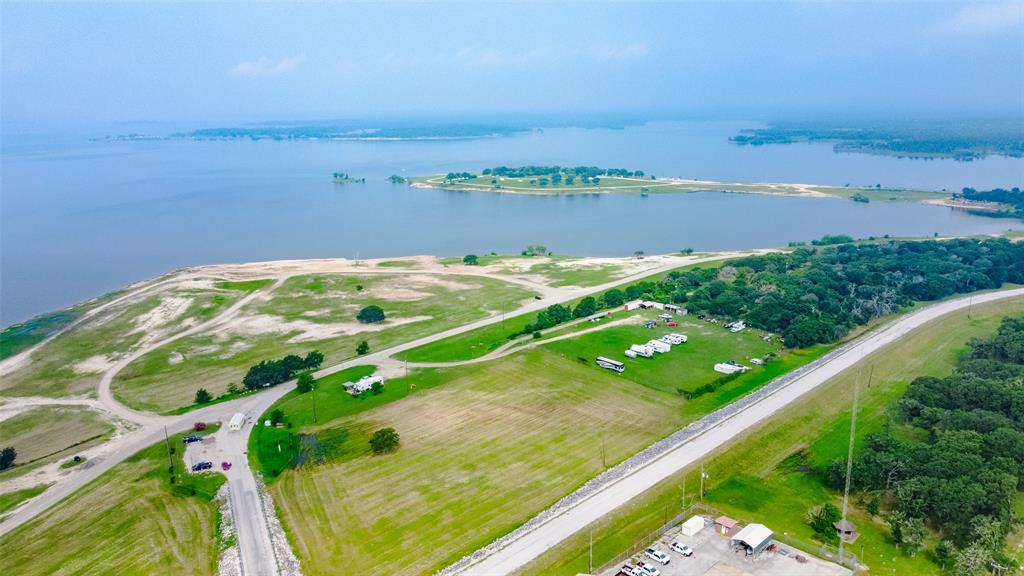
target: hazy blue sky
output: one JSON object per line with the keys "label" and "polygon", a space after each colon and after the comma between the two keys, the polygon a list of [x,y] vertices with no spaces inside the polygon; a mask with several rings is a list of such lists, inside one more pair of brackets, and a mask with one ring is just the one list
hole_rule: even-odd
{"label": "hazy blue sky", "polygon": [[672,110],[687,113],[742,111],[873,111],[895,114],[959,111],[1021,114],[1024,97],[1024,4],[889,3],[479,4],[394,4],[386,6],[351,4],[51,4],[6,2],[2,3],[2,111],[5,121],[213,120],[276,118],[332,118],[381,115]]}

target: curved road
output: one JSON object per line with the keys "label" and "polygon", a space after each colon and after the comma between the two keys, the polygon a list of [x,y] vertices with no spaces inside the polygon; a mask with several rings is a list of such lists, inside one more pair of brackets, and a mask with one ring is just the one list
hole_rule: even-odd
{"label": "curved road", "polygon": [[[111,393],[110,386],[117,373],[132,360],[156,348],[202,329],[214,328],[228,320],[246,303],[273,288],[272,286],[254,292],[219,315],[201,325],[149,345],[133,353],[104,374],[99,389],[99,400],[108,411],[140,425],[138,429],[120,438],[113,453],[91,461],[91,466],[74,469],[42,494],[15,509],[0,522],[0,536],[21,526],[127,458],[146,447],[163,440],[165,434],[176,434],[190,429],[196,421],[227,421],[238,411],[256,419],[292,388],[293,381],[238,399],[209,406],[178,416],[163,416],[137,411],[122,405]],[[267,534],[266,521],[257,499],[231,496],[244,572],[249,573],[276,573],[276,559]],[[623,285],[640,279],[688,265],[772,251],[771,250],[717,253],[709,256],[672,258],[660,265],[601,285],[582,288],[548,288],[543,291],[545,298],[529,300],[517,309],[506,313],[511,316],[537,311],[557,302],[563,302]],[[316,372],[318,378],[358,365],[385,364],[394,354],[503,321],[506,315],[498,314],[467,324],[334,365]],[[256,483],[245,452],[251,425],[247,424],[230,442],[222,442],[225,448],[224,457],[234,463],[233,473],[228,476],[229,489],[237,494],[251,493]],[[278,286],[289,274],[275,275]],[[260,565],[266,572],[257,571]]]}
{"label": "curved road", "polygon": [[931,305],[909,314],[872,333],[855,340],[840,350],[804,368],[798,376],[775,388],[740,410],[731,410],[726,406],[695,423],[701,431],[590,494],[582,495],[575,504],[554,512],[548,510],[540,516],[549,516],[527,530],[492,550],[488,547],[471,556],[472,560],[462,561],[444,570],[442,574],[462,574],[478,576],[493,576],[509,574],[521,568],[563,540],[677,472],[699,461],[840,373],[852,367],[866,356],[887,346],[916,328],[939,317],[968,307],[973,303],[983,303],[1024,296],[1024,288],[968,296]]}

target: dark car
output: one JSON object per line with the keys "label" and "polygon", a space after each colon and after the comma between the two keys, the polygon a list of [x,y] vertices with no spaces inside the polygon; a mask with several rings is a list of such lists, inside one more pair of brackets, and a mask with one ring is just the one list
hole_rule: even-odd
{"label": "dark car", "polygon": [[198,435],[190,435],[183,438],[183,442],[186,443],[191,443],[195,442],[202,441],[202,437]]}
{"label": "dark car", "polygon": [[192,471],[197,472],[205,470],[212,469],[213,465],[212,462],[205,461],[207,462],[201,462],[197,463],[192,466]]}

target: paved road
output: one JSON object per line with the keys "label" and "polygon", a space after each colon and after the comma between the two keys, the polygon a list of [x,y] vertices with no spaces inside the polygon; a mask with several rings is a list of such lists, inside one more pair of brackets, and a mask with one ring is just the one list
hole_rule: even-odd
{"label": "paved road", "polygon": [[[205,407],[180,416],[160,416],[136,411],[120,404],[110,392],[110,384],[118,371],[112,370],[105,374],[100,387],[100,400],[108,410],[141,425],[139,429],[120,438],[116,450],[101,459],[91,460],[91,466],[74,469],[41,495],[27,502],[6,516],[0,526],[0,536],[21,526],[138,451],[163,439],[165,434],[175,434],[190,429],[195,421],[227,421],[239,410],[257,418],[293,387],[293,382],[284,383],[254,395]],[[529,301],[518,309],[506,313],[509,317],[542,309],[557,302],[563,302],[605,290],[687,265],[718,260],[768,251],[718,253],[708,256],[672,258],[659,266],[597,286],[585,288],[561,288],[546,292],[558,296]],[[506,315],[499,314],[341,363],[318,371],[315,376],[320,377],[358,365],[383,364],[394,354],[502,321]],[[240,510],[236,523],[240,545],[253,544],[264,560],[264,565],[273,565],[273,557],[265,553],[257,524],[265,523],[265,519],[250,513],[251,505]],[[233,452],[225,455],[237,468],[234,472],[255,482],[245,450],[249,429],[239,436],[244,436]],[[204,325],[209,328],[228,320],[240,307],[233,306]],[[146,347],[147,351],[186,335],[182,333]],[[243,542],[241,534],[246,531],[257,535]],[[247,300],[265,293],[265,289],[246,296]],[[242,549],[243,563],[250,552]]]}
{"label": "paved road", "polygon": [[853,342],[840,353],[826,358],[786,384],[739,411],[730,411],[728,406],[702,419],[712,422],[711,426],[644,465],[639,467],[526,532],[506,545],[461,569],[445,570],[445,574],[462,574],[478,576],[493,576],[509,574],[525,565],[576,532],[614,510],[673,474],[697,462],[832,378],[855,365],[867,355],[886,347],[912,330],[943,315],[968,307],[972,302],[976,304],[1024,296],[1024,289],[1018,289],[981,294],[934,304],[903,317],[881,329]]}

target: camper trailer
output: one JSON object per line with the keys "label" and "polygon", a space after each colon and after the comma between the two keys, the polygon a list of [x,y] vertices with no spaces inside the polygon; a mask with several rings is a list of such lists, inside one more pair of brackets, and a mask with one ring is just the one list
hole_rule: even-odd
{"label": "camper trailer", "polygon": [[642,345],[634,344],[629,348],[638,355],[644,357],[648,358],[652,357],[654,353],[652,349],[646,345]]}
{"label": "camper trailer", "polygon": [[631,349],[628,349],[624,351],[624,355],[628,358],[634,359],[637,358],[637,353]]}
{"label": "camper trailer", "polygon": [[623,363],[621,362],[604,357],[597,357],[596,362],[598,366],[621,373],[623,372],[625,367]]}
{"label": "camper trailer", "polygon": [[671,349],[671,345],[667,343],[660,340],[652,340],[647,343],[647,346],[651,348],[655,351],[659,353],[668,353]]}

